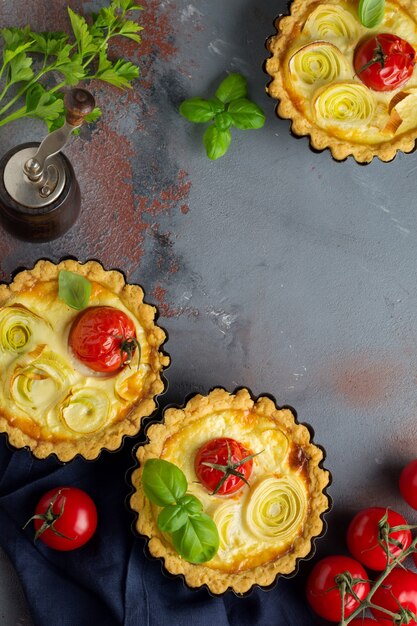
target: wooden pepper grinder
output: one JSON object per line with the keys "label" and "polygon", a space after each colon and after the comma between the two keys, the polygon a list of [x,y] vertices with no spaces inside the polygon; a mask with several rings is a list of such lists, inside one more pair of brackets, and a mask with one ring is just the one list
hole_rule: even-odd
{"label": "wooden pepper grinder", "polygon": [[74,223],[79,215],[81,203],[80,189],[72,166],[67,157],[60,152],[67,142],[73,130],[81,126],[85,117],[94,109],[95,103],[93,96],[87,90],[75,88],[68,92],[64,98],[66,113],[66,120],[63,126],[46,136],[42,143],[24,143],[10,150],[0,161],[0,222],[5,229],[17,238],[33,242],[43,242],[52,240],[64,234]]}

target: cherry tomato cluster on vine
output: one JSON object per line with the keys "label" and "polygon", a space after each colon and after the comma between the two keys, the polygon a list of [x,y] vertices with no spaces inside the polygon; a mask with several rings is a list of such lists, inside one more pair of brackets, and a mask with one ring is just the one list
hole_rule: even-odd
{"label": "cherry tomato cluster on vine", "polygon": [[[350,556],[334,555],[326,557],[317,562],[308,577],[306,589],[307,599],[313,611],[323,618],[331,622],[340,622],[342,618],[342,600],[341,589],[343,585],[351,586],[352,593],[346,592],[344,596],[344,614],[345,620],[362,606],[366,608],[366,599],[372,588],[372,582],[367,570],[380,574],[396,559],[398,563],[387,574],[382,584],[374,590],[372,597],[371,618],[356,614],[348,626],[395,626],[396,623],[390,615],[378,609],[383,609],[395,614],[402,608],[417,615],[417,574],[406,568],[401,562],[404,551],[409,548],[413,540],[409,525],[402,515],[390,509],[382,507],[368,507],[355,515],[348,526],[346,541]],[[417,510],[417,459],[406,465],[401,474],[399,484],[400,492],[405,501],[413,508]],[[417,626],[417,622],[409,616],[405,622],[410,626]],[[412,552],[412,557],[417,567],[417,552]]]}

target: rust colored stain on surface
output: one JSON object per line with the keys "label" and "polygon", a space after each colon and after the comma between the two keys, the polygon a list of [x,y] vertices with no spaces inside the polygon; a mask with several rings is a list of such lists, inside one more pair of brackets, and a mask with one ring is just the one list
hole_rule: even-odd
{"label": "rust colored stain on surface", "polygon": [[163,189],[158,192],[156,197],[153,198],[148,195],[144,196],[139,196],[137,200],[138,206],[140,211],[146,211],[154,216],[164,212],[168,212],[187,198],[191,187],[191,181],[185,181],[186,172],[180,170],[176,182]]}
{"label": "rust colored stain on surface", "polygon": [[161,316],[168,318],[179,317],[182,312],[182,308],[175,308],[170,305],[165,301],[167,290],[158,284],[155,287],[152,293],[152,297],[153,297],[158,307]]}
{"label": "rust colored stain on surface", "polygon": [[340,361],[333,366],[329,379],[336,392],[342,395],[349,404],[356,407],[362,407],[372,405],[376,406],[382,403],[394,393],[399,379],[403,375],[404,365],[388,359],[373,360],[367,355],[357,355]]}
{"label": "rust colored stain on surface", "polygon": [[166,61],[168,60],[176,53],[177,49],[174,43],[173,24],[173,19],[176,9],[175,5],[171,3],[164,3],[163,12],[161,10],[161,2],[158,0],[149,0],[142,3],[145,11],[139,12],[138,21],[144,28],[142,35],[141,54],[145,55],[157,53],[159,57]]}

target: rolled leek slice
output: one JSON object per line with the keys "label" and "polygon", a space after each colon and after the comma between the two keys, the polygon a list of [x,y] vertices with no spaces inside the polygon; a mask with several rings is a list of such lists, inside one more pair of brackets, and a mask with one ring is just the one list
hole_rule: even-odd
{"label": "rolled leek slice", "polygon": [[74,432],[81,434],[91,433],[100,429],[108,420],[111,414],[111,402],[109,396],[105,391],[98,388],[88,387],[72,388],[58,409],[60,417],[66,426]]}
{"label": "rolled leek slice", "polygon": [[0,310],[0,352],[18,354],[29,348],[34,329],[37,323],[47,323],[45,320],[27,308],[23,305],[17,304],[5,307]]}
{"label": "rolled leek slice", "polygon": [[69,363],[59,354],[51,350],[45,345],[39,345],[33,350],[14,361],[8,373],[8,389],[11,400],[19,407],[30,414],[43,413],[46,408],[57,401],[57,399],[74,380],[75,374]]}
{"label": "rolled leek slice", "polygon": [[303,47],[293,54],[289,61],[289,69],[292,80],[299,80],[307,85],[311,85],[320,82],[327,83],[335,81],[337,79],[350,79],[349,66],[344,56],[336,46],[330,43],[322,42],[313,42]]}
{"label": "rolled leek slice", "polygon": [[370,90],[363,85],[354,82],[350,83],[336,83],[318,90],[314,96],[314,109],[318,124],[323,125],[333,125],[350,126],[355,127],[369,124],[374,114],[375,108],[375,100]]}
{"label": "rolled leek slice", "polygon": [[341,37],[350,41],[359,37],[359,24],[355,16],[341,6],[327,4],[316,7],[308,17],[301,31],[316,39],[323,39],[328,40],[334,38],[340,40]]}
{"label": "rolled leek slice", "polygon": [[243,544],[240,519],[240,509],[239,505],[231,501],[227,501],[216,508],[212,516],[218,530],[220,540],[219,551],[224,552],[233,547],[236,547]]}
{"label": "rolled leek slice", "polygon": [[291,542],[301,531],[307,511],[307,496],[305,488],[300,479],[295,476],[286,475],[281,477],[269,476],[261,480],[251,490],[244,511],[246,525],[249,531],[260,540],[283,544]]}

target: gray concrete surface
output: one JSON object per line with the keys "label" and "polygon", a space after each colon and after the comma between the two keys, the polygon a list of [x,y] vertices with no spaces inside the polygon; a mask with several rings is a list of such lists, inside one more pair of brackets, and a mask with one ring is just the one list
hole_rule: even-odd
{"label": "gray concrete surface", "polygon": [[[41,256],[56,260],[66,255],[100,259],[106,266],[124,269],[129,280],[144,284],[149,300],[160,307],[162,325],[170,332],[167,347],[172,359],[166,402],[180,402],[187,393],[222,385],[231,390],[240,385],[249,386],[255,394],[271,392],[280,403],[295,407],[300,421],[313,425],[316,439],[327,450],[327,466],[333,474],[334,511],[329,518],[329,541],[320,542],[321,554],[330,550],[331,541],[340,544],[343,524],[355,510],[369,505],[394,506],[415,522],[417,518],[400,501],[396,482],[401,466],[417,455],[416,411],[417,403],[417,279],[416,156],[400,154],[392,163],[375,162],[364,167],[349,159],[341,164],[333,161],[328,151],[318,154],[309,150],[307,138],[297,140],[290,135],[288,122],[274,117],[274,102],[263,93],[267,79],[262,70],[265,38],[274,32],[273,19],[287,8],[287,0],[212,0],[164,2],[147,1],[144,40],[148,37],[143,58],[143,78],[128,96],[97,87],[95,96],[103,101],[104,120],[67,150],[79,177],[84,200],[82,217],[72,231],[56,242],[37,246],[18,243],[8,236],[0,234],[1,276],[7,280],[16,267],[32,265]],[[217,162],[208,162],[201,145],[202,129],[181,119],[176,110],[183,97],[210,96],[226,71],[243,72],[249,80],[250,94],[267,112],[266,126],[260,131],[235,132],[229,153]],[[0,623],[5,626],[29,624],[25,607],[6,559],[0,559]],[[58,10],[52,17],[35,1],[5,0],[0,7],[0,23],[24,23],[29,13],[40,30],[50,28]],[[2,153],[19,141],[39,139],[44,131],[38,124],[25,123],[0,132]],[[107,227],[120,220],[129,227],[125,232],[114,224],[111,238]],[[79,2],[74,4],[89,11],[99,3]]]}

